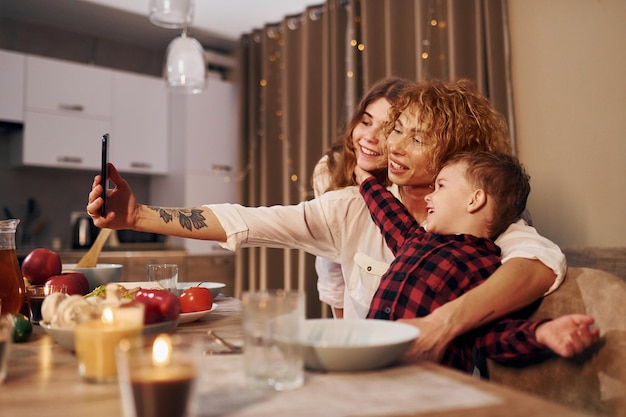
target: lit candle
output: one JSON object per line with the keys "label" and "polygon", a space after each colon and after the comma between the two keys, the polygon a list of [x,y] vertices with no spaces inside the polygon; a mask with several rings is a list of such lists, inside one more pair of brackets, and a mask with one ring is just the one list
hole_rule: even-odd
{"label": "lit candle", "polygon": [[144,306],[138,303],[133,305],[112,307],[108,306],[99,310],[99,316],[94,310],[81,313],[83,317],[79,319],[75,332],[75,348],[79,361],[79,372],[86,380],[94,382],[103,382],[116,380],[117,374],[115,356],[115,347],[122,339],[140,335],[143,325]]}
{"label": "lit candle", "polygon": [[135,362],[129,357],[128,364],[129,368],[130,386],[134,403],[134,409],[136,417],[181,417],[185,415],[192,392],[197,373],[197,357],[193,357],[198,353],[189,349],[189,346],[176,346],[168,334],[162,334],[157,337],[148,351],[150,358],[148,363],[139,356]]}

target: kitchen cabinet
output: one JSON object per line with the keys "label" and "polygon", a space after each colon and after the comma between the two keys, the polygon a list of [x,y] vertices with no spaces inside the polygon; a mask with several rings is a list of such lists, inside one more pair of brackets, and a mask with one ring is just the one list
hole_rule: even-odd
{"label": "kitchen cabinet", "polygon": [[165,83],[162,79],[117,71],[113,75],[113,128],[110,145],[110,159],[120,171],[149,174],[166,174],[168,170],[168,118],[167,91]]}
{"label": "kitchen cabinet", "polygon": [[100,163],[101,136],[111,131],[113,80],[112,71],[91,66],[52,59],[32,56],[26,56],[25,80],[25,107],[23,135],[13,147],[12,156],[14,163],[26,165],[83,169],[99,169]]}
{"label": "kitchen cabinet", "polygon": [[0,78],[0,121],[5,121],[17,123],[23,122],[24,91],[23,92],[24,80],[25,56],[24,54],[0,50],[0,74],[3,74]]}
{"label": "kitchen cabinet", "polygon": [[101,132],[108,132],[110,128],[110,123],[99,120],[92,120],[61,115],[27,111],[25,116],[23,137],[16,141],[12,147],[13,159],[17,164],[22,165],[77,169],[85,169],[98,170],[100,166]]}
{"label": "kitchen cabinet", "polygon": [[100,147],[102,134],[110,133],[109,159],[124,173],[163,174],[168,173],[168,94],[163,81],[158,78],[35,56],[26,56],[22,75],[24,90],[24,129],[21,135],[13,135],[12,162],[17,165],[96,170],[100,167]]}
{"label": "kitchen cabinet", "polygon": [[[169,102],[171,140],[169,153],[171,173],[168,177],[156,177],[151,182],[151,200],[149,204],[168,207],[190,207],[212,203],[237,202],[239,183],[238,153],[239,145],[239,109],[237,87],[233,84],[222,80],[210,79],[206,89],[202,94],[190,95],[170,94]],[[182,247],[191,254],[226,253],[217,243],[190,239],[171,238],[170,243],[176,247]]]}
{"label": "kitchen cabinet", "polygon": [[[184,119],[187,140],[186,155],[186,171],[196,173],[214,173],[224,177],[236,175],[237,168],[239,135],[238,131],[239,121],[238,89],[231,83],[216,79],[210,79],[207,83],[207,89],[201,94],[187,96],[182,98],[186,101],[184,105],[185,111],[180,117]],[[177,96],[173,98],[181,98]]]}
{"label": "kitchen cabinet", "polygon": [[234,280],[235,272],[235,256],[233,252],[223,255],[188,255],[186,261],[186,275],[181,277],[181,282],[218,282],[226,284],[226,286],[222,293],[231,296],[235,294]]}

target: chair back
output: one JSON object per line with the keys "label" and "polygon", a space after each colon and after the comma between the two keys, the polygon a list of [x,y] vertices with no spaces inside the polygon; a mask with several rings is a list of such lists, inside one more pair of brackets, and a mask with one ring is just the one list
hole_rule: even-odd
{"label": "chair back", "polygon": [[514,388],[533,393],[576,409],[599,414],[618,417],[626,417],[626,281],[612,274],[600,270],[587,268],[569,268],[564,282],[558,290],[543,299],[535,312],[531,314],[531,319],[550,318],[572,313],[584,313],[593,316],[601,332],[601,342],[578,357],[569,359],[553,356],[538,363],[520,367],[505,366],[488,359],[487,364],[490,380]]}

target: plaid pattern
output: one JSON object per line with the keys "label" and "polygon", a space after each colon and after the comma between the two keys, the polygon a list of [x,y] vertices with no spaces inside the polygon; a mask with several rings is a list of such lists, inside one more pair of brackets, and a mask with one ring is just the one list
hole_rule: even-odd
{"label": "plaid pattern", "polygon": [[[500,265],[500,250],[491,240],[467,235],[439,235],[427,232],[421,228],[402,204],[375,179],[371,178],[363,182],[360,189],[375,223],[379,226],[389,247],[396,257],[383,277],[371,303],[368,318],[393,320],[426,316],[441,305],[456,298],[487,279]],[[442,363],[461,370],[472,371],[472,348],[476,346],[480,353],[498,361],[516,360],[534,357],[541,352],[545,351],[545,347],[537,342],[534,335],[536,328],[541,323],[506,319],[461,336],[454,340],[445,353]]]}

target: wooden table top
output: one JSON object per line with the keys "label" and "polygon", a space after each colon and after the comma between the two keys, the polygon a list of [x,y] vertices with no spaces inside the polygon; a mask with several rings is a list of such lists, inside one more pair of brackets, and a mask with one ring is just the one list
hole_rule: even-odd
{"label": "wooden table top", "polygon": [[[588,415],[521,392],[514,391],[432,363],[396,366],[377,371],[358,373],[323,373],[307,372],[304,387],[288,392],[261,391],[244,385],[241,355],[207,355],[203,367],[197,404],[202,416],[316,416],[446,416],[482,417],[499,416],[526,417],[530,416],[571,417]],[[12,344],[7,378],[0,388],[0,416],[85,417],[107,417],[121,415],[119,388],[116,383],[94,384],[84,382],[78,374],[77,360],[73,353],[58,345],[37,325],[29,343]],[[176,330],[178,334],[203,334],[210,328],[226,339],[239,343],[242,339],[239,301],[232,298],[217,297],[218,309],[200,321],[178,326]]]}

